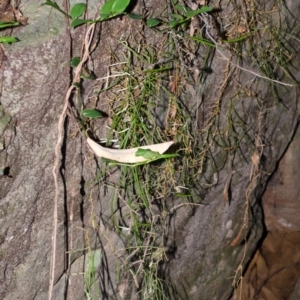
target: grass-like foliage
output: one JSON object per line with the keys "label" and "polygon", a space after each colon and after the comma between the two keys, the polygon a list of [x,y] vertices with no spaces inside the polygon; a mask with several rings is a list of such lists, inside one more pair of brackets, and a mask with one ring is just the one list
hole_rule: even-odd
{"label": "grass-like foliage", "polygon": [[[151,17],[129,13],[128,17],[140,22],[162,38],[155,46],[144,39],[138,42],[130,35],[119,40],[120,52],[111,54],[111,61],[107,63],[108,75],[103,78],[97,78],[97,82],[89,92],[105,103],[105,108],[82,102],[81,97],[81,80],[94,80],[93,72],[88,69],[86,61],[90,54],[86,52],[84,58],[73,57],[70,65],[82,75],[70,87],[76,89],[77,113],[75,117],[83,134],[88,134],[103,143],[107,147],[124,149],[137,148],[135,156],[145,158],[146,162],[129,164],[108,160],[99,160],[99,170],[96,178],[90,180],[102,188],[110,189],[113,195],[110,200],[111,224],[125,244],[126,257],[121,259],[116,255],[122,277],[130,277],[141,299],[168,299],[168,288],[164,277],[162,265],[168,260],[166,238],[170,216],[180,207],[187,205],[195,206],[200,205],[201,197],[205,191],[218,183],[219,172],[224,168],[228,167],[228,173],[233,174],[233,159],[249,163],[251,154],[257,150],[257,133],[260,129],[255,127],[248,103],[239,100],[250,92],[240,85],[224,106],[223,99],[235,69],[252,75],[254,80],[267,80],[273,86],[279,83],[279,75],[286,72],[289,54],[282,41],[281,33],[273,27],[267,33],[270,43],[269,54],[256,44],[259,31],[256,27],[254,15],[252,22],[243,25],[237,24],[232,33],[225,35],[221,32],[219,36],[213,36],[208,25],[212,18],[212,8],[206,6],[196,9],[183,5],[177,0],[167,1],[167,12],[158,17]],[[73,28],[85,24],[90,30],[97,23],[122,15],[127,15],[126,10],[130,5],[130,0],[109,0],[105,2],[95,20],[85,19],[86,3],[76,3],[67,14],[53,1],[47,0],[45,4],[59,11],[69,18]],[[221,57],[224,68],[220,82],[206,87],[209,71],[216,53]],[[259,64],[262,74],[247,70],[237,63],[244,58],[244,43],[251,58]],[[173,140],[175,144],[169,152],[162,154],[150,149],[140,147],[164,142]],[[92,265],[93,259],[88,260],[92,263],[86,267],[85,277],[87,299],[89,296],[91,283],[95,280],[95,271]],[[97,119],[109,117],[110,123],[105,136],[97,136],[95,126]],[[188,87],[195,86],[194,104],[189,103]],[[280,70],[276,73],[272,73],[273,61],[279,62]],[[203,101],[213,87],[217,91],[209,99],[209,103]],[[229,188],[225,186],[223,194],[225,202],[229,202]],[[117,170],[118,177],[112,183],[106,178]],[[192,21],[197,17],[202,26],[192,28]],[[195,53],[199,54],[200,59],[194,64]],[[256,98],[258,105],[254,108],[260,110],[260,100]],[[90,43],[85,42],[84,47],[89,50]]]}

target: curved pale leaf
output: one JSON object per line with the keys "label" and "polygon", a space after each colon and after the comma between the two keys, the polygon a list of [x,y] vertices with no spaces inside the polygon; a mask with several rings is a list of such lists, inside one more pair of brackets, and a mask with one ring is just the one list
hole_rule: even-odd
{"label": "curved pale leaf", "polygon": [[[128,149],[112,149],[103,147],[92,140],[92,139],[88,138],[87,141],[88,144],[94,153],[99,157],[104,158],[123,163],[135,163],[147,161],[148,159],[142,156],[136,156],[137,151],[140,151],[140,149],[144,149],[149,150],[152,152],[159,152],[157,153],[162,154],[175,142],[171,141],[163,143],[144,146]],[[147,153],[150,154],[150,152]]]}

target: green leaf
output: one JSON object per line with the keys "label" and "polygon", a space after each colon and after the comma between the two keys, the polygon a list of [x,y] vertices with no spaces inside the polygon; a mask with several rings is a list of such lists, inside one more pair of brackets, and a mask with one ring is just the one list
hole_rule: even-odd
{"label": "green leaf", "polygon": [[114,16],[110,14],[100,14],[100,18],[99,21],[103,21],[112,17]]}
{"label": "green leaf", "polygon": [[172,1],[175,6],[178,2],[178,0],[172,0]]}
{"label": "green leaf", "polygon": [[171,14],[172,18],[175,20],[183,20],[183,16],[182,16],[178,14]]}
{"label": "green leaf", "polygon": [[80,62],[80,57],[74,57],[72,58],[70,63],[71,67],[77,67]]}
{"label": "green leaf", "polygon": [[205,6],[201,7],[200,11],[201,9],[201,13],[209,12],[213,10],[213,7],[210,7]]}
{"label": "green leaf", "polygon": [[208,40],[202,38],[196,37],[188,37],[188,38],[197,42],[200,43],[207,45],[211,47],[216,47],[216,45],[212,42]]}
{"label": "green leaf", "polygon": [[62,10],[55,1],[46,0],[46,1],[47,2],[42,5],[46,5],[51,7],[57,10],[66,16],[70,18],[72,18],[72,17]]}
{"label": "green leaf", "polygon": [[129,15],[128,13],[129,18],[137,20],[143,19],[143,16],[142,15],[130,13]]}
{"label": "green leaf", "polygon": [[123,13],[129,4],[130,2],[130,0],[115,0],[112,6],[112,13],[119,13],[117,14]]}
{"label": "green leaf", "polygon": [[115,0],[109,0],[105,2],[100,10],[100,16],[102,20],[108,17],[112,14],[112,7],[114,3]]}
{"label": "green leaf", "polygon": [[80,19],[74,19],[71,23],[71,27],[74,28],[83,24],[86,24],[90,22],[92,20]]}
{"label": "green leaf", "polygon": [[9,27],[18,26],[19,24],[19,22],[15,22],[11,21],[13,22],[0,22],[0,28],[5,28]]}
{"label": "green leaf", "polygon": [[86,109],[82,111],[82,116],[93,119],[96,118],[102,117],[103,115],[100,111],[93,109]]}
{"label": "green leaf", "polygon": [[186,12],[188,8],[182,5],[175,5],[175,7],[178,11],[182,12]]}
{"label": "green leaf", "polygon": [[161,21],[155,18],[151,18],[146,21],[146,25],[149,27],[153,27],[158,25],[162,22]]}
{"label": "green leaf", "polygon": [[78,89],[80,89],[81,86],[80,83],[76,82],[75,81],[72,85]]}
{"label": "green leaf", "polygon": [[123,13],[129,4],[130,2],[130,0],[110,0],[106,1],[100,10],[100,21],[102,21],[106,19],[111,18],[120,14]]}
{"label": "green leaf", "polygon": [[82,68],[81,77],[81,78],[90,80],[94,80],[96,77],[93,73],[89,71],[84,68]]}
{"label": "green leaf", "polygon": [[178,20],[172,20],[174,21],[170,21],[168,24],[170,28],[173,28],[182,23],[182,21]]}
{"label": "green leaf", "polygon": [[42,5],[47,5],[53,7],[55,9],[60,10],[59,6],[58,5],[55,1],[46,0],[46,1],[47,2]]}
{"label": "green leaf", "polygon": [[172,67],[160,67],[162,68],[152,69],[147,69],[143,70],[143,72],[148,73],[153,73],[164,72],[170,70],[172,70]]}
{"label": "green leaf", "polygon": [[6,43],[4,44],[8,43],[12,43],[20,41],[16,38],[14,37],[10,37],[6,36],[8,37],[0,37],[0,43]]}
{"label": "green leaf", "polygon": [[[153,159],[138,163],[134,164],[126,163],[122,163],[115,161],[110,160],[102,158],[103,161],[108,163],[108,165],[113,166],[122,166],[135,167],[148,164],[154,161],[161,159],[166,159],[178,157],[180,156],[177,154],[159,154],[159,156],[154,158]],[[144,150],[142,149],[138,149],[137,153],[140,150]]]}
{"label": "green leaf", "polygon": [[84,14],[84,13],[86,9],[86,4],[84,3],[78,3],[74,5],[71,9],[70,14],[73,19],[75,19],[79,17],[83,14]]}
{"label": "green leaf", "polygon": [[190,197],[193,195],[191,194],[187,194],[179,193],[174,194],[178,197],[184,198],[186,197]]}
{"label": "green leaf", "polygon": [[160,157],[162,155],[158,152],[156,152],[149,149],[143,149],[139,148],[135,154],[136,157],[141,156],[146,159],[149,160]]}
{"label": "green leaf", "polygon": [[189,10],[185,12],[185,16],[189,17],[190,18],[191,18],[202,13],[204,13],[212,11],[214,9],[211,7],[201,7],[200,9],[196,10]]}

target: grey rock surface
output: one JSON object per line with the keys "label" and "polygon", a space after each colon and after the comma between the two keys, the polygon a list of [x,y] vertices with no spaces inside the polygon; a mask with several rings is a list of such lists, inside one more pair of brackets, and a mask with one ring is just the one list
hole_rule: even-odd
{"label": "grey rock surface", "polygon": [[[208,122],[211,110],[219,96],[217,126],[212,123],[211,130],[215,132],[215,143],[222,146],[209,149],[211,159],[206,161],[198,183],[194,188],[192,202],[202,205],[182,205],[182,199],[174,197],[166,199],[166,210],[170,212],[164,220],[167,228],[163,235],[160,231],[158,241],[165,244],[167,258],[163,264],[164,276],[170,288],[169,299],[213,300],[229,299],[232,292],[233,276],[236,284],[262,236],[263,220],[259,201],[264,191],[266,183],[292,138],[299,118],[299,90],[296,83],[300,81],[299,58],[294,57],[289,70],[293,79],[277,69],[281,81],[291,83],[293,87],[270,84],[263,80],[255,80],[253,74],[237,70],[226,73],[229,64],[215,53],[206,75],[205,82],[187,83],[180,99],[192,113],[189,122],[200,134],[195,136],[197,148],[202,152],[201,143],[205,141],[200,129]],[[0,132],[0,141],[4,146],[0,153],[0,168],[9,167],[10,176],[0,177],[0,298],[7,300],[47,299],[52,241],[54,185],[52,173],[54,158],[54,149],[57,139],[57,124],[70,82],[69,62],[72,56],[80,55],[84,29],[71,30],[69,36],[63,15],[46,7],[39,8],[38,0],[22,5],[22,12],[29,18],[27,26],[15,29],[13,33],[21,42],[5,47],[6,60],[1,69],[2,88],[0,101],[1,107],[10,120]],[[55,283],[53,299],[85,299],[84,278],[88,256],[95,254],[98,260],[95,264],[98,289],[90,292],[97,299],[139,299],[133,276],[118,278],[118,262],[127,257],[125,241],[114,229],[114,218],[121,223],[122,217],[130,214],[126,205],[114,206],[115,192],[107,183],[116,183],[120,175],[117,171],[107,174],[106,183],[96,181],[100,170],[105,170],[105,164],[96,159],[88,149],[84,138],[79,135],[78,123],[69,116],[65,123],[60,167],[58,213],[57,258],[55,272]],[[97,47],[93,53],[93,70],[97,78],[105,77],[111,60],[111,52],[120,57],[124,48],[116,41],[135,33],[139,28],[134,21],[124,17],[111,20],[96,29],[102,47]],[[293,26],[299,11],[299,3],[286,1],[287,8],[282,12],[287,30]],[[155,46],[162,37],[150,29],[142,27],[144,38]],[[165,9],[158,0],[146,2],[147,9],[157,15]],[[300,44],[294,39],[287,45],[296,53],[300,51]],[[251,69],[253,65],[251,57],[243,56],[243,67]],[[92,85],[84,83],[84,104],[88,104],[88,95]],[[204,58],[196,48],[196,62],[202,69]],[[108,112],[106,102],[102,99],[97,103],[99,109]],[[144,4],[138,1],[135,9],[141,13]],[[216,128],[224,133],[225,141],[217,133]],[[160,213],[159,204],[152,209]],[[229,110],[232,123],[228,122]]]}

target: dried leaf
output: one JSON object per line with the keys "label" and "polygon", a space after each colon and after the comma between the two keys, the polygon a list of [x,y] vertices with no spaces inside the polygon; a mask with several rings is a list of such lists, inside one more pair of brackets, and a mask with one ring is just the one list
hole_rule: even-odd
{"label": "dried leaf", "polygon": [[135,163],[147,161],[148,159],[142,156],[136,156],[136,152],[140,149],[148,149],[154,152],[158,152],[159,154],[163,154],[174,142],[172,141],[156,144],[127,149],[112,149],[104,147],[103,147],[92,140],[92,139],[88,138],[87,141],[90,147],[97,156],[100,157],[116,161],[123,163]]}

